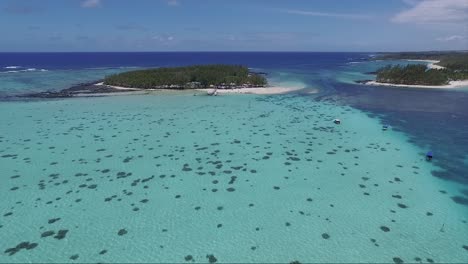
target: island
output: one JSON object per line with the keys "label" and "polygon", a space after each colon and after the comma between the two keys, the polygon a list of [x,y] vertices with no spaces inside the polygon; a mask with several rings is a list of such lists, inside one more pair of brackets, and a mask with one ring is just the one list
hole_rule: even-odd
{"label": "island", "polygon": [[303,88],[304,87],[273,87],[268,85],[268,81],[265,77],[266,73],[250,71],[247,67],[239,65],[231,65],[218,64],[214,65],[196,65],[180,67],[170,67],[134,70],[108,76],[101,80],[90,83],[83,83],[58,91],[51,91],[27,94],[20,96],[31,98],[61,98],[81,96],[102,96],[120,93],[120,94],[127,93],[137,94],[148,93],[152,91],[181,91],[192,90],[196,92],[203,92],[209,95],[215,95],[222,93],[282,94]]}
{"label": "island", "polygon": [[164,68],[148,69],[131,71],[117,74],[106,77],[103,82],[104,85],[130,88],[149,89],[188,89],[211,88],[229,89],[230,88],[243,88],[264,87],[268,84],[266,78],[261,74],[250,72],[247,67],[238,65],[220,65],[198,65],[182,67]]}
{"label": "island", "polygon": [[375,73],[376,77],[375,81],[373,80],[357,81],[364,84],[378,85],[402,86],[411,87],[436,88],[450,88],[462,86],[468,86],[468,52],[406,52],[402,53],[393,53],[378,55],[371,60],[397,60],[420,61],[428,63],[427,65],[418,64],[400,65],[391,65],[378,69]]}

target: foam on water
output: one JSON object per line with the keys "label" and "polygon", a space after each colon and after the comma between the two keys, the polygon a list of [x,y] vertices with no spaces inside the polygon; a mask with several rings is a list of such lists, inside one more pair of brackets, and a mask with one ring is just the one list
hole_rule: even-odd
{"label": "foam on water", "polygon": [[[304,262],[416,262],[419,258],[424,262],[468,262],[467,208],[450,200],[457,187],[431,176],[434,165],[425,161],[423,151],[408,143],[405,135],[391,130],[382,131],[380,122],[355,109],[295,96],[225,96],[213,97],[182,94],[170,96],[126,96],[49,101],[0,103],[1,118],[0,135],[0,166],[2,170],[0,189],[0,262],[129,262],[210,262],[288,262],[296,260]],[[338,126],[331,121],[338,117],[344,122]]]}

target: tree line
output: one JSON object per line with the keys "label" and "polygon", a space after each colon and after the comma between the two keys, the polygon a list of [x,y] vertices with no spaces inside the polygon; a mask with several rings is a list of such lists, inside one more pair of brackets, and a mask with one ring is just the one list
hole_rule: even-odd
{"label": "tree line", "polygon": [[419,85],[444,85],[454,80],[461,80],[468,79],[468,71],[454,70],[448,68],[442,69],[427,69],[427,66],[419,64],[413,65],[410,64],[405,66],[399,65],[392,66],[390,65],[382,68],[378,70],[376,80],[377,82],[398,84]]}
{"label": "tree line", "polygon": [[181,67],[148,69],[142,70],[131,71],[108,76],[104,80],[104,84],[109,85],[126,87],[147,89],[154,88],[179,89],[187,89],[213,87],[238,87],[242,86],[247,87],[260,87],[268,85],[265,77],[259,74],[251,73],[248,68],[240,65],[227,65],[219,64],[217,65],[198,65]]}
{"label": "tree line", "polygon": [[447,68],[454,71],[468,71],[468,52],[461,51],[441,52],[437,52],[407,52],[389,53],[381,54],[373,58],[375,60],[412,60],[410,59],[419,60],[436,60],[441,61],[436,64]]}

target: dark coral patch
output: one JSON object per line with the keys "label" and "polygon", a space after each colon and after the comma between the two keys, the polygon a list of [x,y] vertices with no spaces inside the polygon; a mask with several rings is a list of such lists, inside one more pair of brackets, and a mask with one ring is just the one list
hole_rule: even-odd
{"label": "dark coral patch", "polygon": [[217,261],[217,259],[214,255],[210,254],[205,257],[208,259],[209,263],[216,263]]}
{"label": "dark coral patch", "polygon": [[48,224],[52,224],[60,220],[62,218],[53,218],[48,220]]}
{"label": "dark coral patch", "polygon": [[468,198],[463,197],[459,196],[454,196],[452,197],[451,197],[453,201],[459,204],[466,205],[468,206]]}
{"label": "dark coral patch", "polygon": [[36,248],[38,245],[38,243],[22,242],[13,248],[9,248],[4,251],[4,253],[9,254],[9,256],[11,256],[17,253],[22,249],[30,250]]}
{"label": "dark coral patch", "polygon": [[118,231],[118,235],[121,236],[122,236],[128,233],[129,232],[125,229],[121,229]]}
{"label": "dark coral patch", "polygon": [[408,206],[404,204],[400,203],[398,203],[398,207],[405,209],[409,207]]}
{"label": "dark coral patch", "polygon": [[53,237],[56,239],[61,240],[65,238],[67,233],[68,233],[68,230],[64,229],[66,230],[59,230],[55,236]]}
{"label": "dark coral patch", "polygon": [[390,230],[391,229],[385,226],[381,226],[380,229],[385,232],[389,232]]}
{"label": "dark coral patch", "polygon": [[41,238],[43,238],[51,236],[55,234],[55,232],[53,231],[46,231],[41,234]]}

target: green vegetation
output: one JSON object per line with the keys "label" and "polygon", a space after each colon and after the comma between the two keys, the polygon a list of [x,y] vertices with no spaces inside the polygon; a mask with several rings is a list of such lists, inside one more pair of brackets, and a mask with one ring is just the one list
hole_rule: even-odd
{"label": "green vegetation", "polygon": [[397,65],[395,66],[387,66],[378,70],[376,80],[377,82],[388,83],[400,84],[421,85],[443,85],[448,83],[448,79],[442,70],[434,70],[436,69],[427,70],[427,67],[424,65],[409,65],[405,66]]}
{"label": "green vegetation", "polygon": [[411,65],[403,66],[399,65],[393,66],[387,66],[382,68],[377,71],[376,81],[384,83],[404,84],[413,85],[444,85],[454,80],[463,80],[468,79],[468,52],[408,52],[404,53],[391,53],[375,57],[374,59],[403,60],[409,59],[422,60],[436,60],[440,61],[437,65],[445,67],[444,69],[427,69],[426,65]]}
{"label": "green vegetation", "polygon": [[463,71],[468,71],[468,52],[458,52],[454,51],[452,52],[412,52],[390,53],[382,54],[377,56],[372,59],[377,60],[432,60],[436,60],[441,61],[436,64],[447,68],[447,69]]}
{"label": "green vegetation", "polygon": [[104,84],[109,85],[135,88],[152,89],[188,89],[214,87],[224,88],[243,87],[262,87],[267,85],[267,80],[263,76],[254,73],[250,73],[247,67],[236,65],[196,65],[192,66],[171,68],[164,68],[140,70],[126,72],[109,76],[104,79]]}

